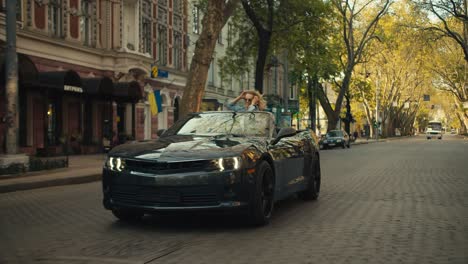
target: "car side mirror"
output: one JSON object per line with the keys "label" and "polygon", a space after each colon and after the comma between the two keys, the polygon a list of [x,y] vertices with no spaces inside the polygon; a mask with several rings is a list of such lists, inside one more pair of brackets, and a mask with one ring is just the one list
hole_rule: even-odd
{"label": "car side mirror", "polygon": [[279,142],[282,138],[296,135],[297,131],[293,128],[289,127],[287,128],[282,128],[278,133],[276,137],[276,138],[271,141],[271,144],[274,145]]}
{"label": "car side mirror", "polygon": [[156,133],[158,137],[159,137],[163,136],[166,131],[166,129],[158,129]]}

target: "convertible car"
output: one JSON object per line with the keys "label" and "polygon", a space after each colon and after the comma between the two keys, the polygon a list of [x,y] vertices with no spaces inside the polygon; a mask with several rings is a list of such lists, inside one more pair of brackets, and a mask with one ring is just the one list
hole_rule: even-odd
{"label": "convertible car", "polygon": [[314,134],[309,131],[299,132],[292,128],[276,129],[273,115],[268,112],[225,112],[194,113],[178,121],[156,140],[123,144],[111,150],[104,166],[102,183],[104,208],[109,209],[121,221],[134,221],[140,219],[146,214],[156,213],[160,211],[227,210],[245,215],[252,224],[261,225],[269,222],[275,202],[297,193],[305,200],[316,200],[319,195],[321,179],[318,142]]}

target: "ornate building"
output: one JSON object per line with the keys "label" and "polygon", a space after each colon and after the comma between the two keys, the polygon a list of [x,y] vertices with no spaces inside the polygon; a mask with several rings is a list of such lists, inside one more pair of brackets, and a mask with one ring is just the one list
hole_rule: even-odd
{"label": "ornate building", "polygon": [[[100,152],[103,145],[120,143],[130,138],[141,140],[155,138],[157,130],[171,125],[177,117],[178,102],[182,94],[187,72],[187,3],[183,0],[18,0],[17,31],[17,43],[19,78],[20,128],[20,149],[26,153],[62,153],[65,143],[76,153]],[[5,85],[4,57],[5,37],[5,0],[0,1],[0,117],[4,117]],[[156,116],[151,116],[146,98],[148,93],[160,89],[163,100],[163,111]],[[158,66],[159,74],[151,75],[152,66]],[[0,137],[0,153],[4,150],[4,139]],[[0,133],[3,138],[5,125],[0,122]]]}

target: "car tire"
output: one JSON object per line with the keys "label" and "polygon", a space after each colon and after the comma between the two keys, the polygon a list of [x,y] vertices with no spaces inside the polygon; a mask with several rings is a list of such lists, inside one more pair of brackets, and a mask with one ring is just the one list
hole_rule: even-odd
{"label": "car tire", "polygon": [[312,175],[310,175],[311,180],[309,182],[307,189],[299,193],[298,192],[299,199],[300,198],[304,200],[317,200],[319,196],[321,182],[321,178],[320,161],[318,158],[316,161],[312,162],[312,169],[311,171]]}
{"label": "car tire", "polygon": [[255,226],[260,226],[268,224],[272,214],[274,203],[274,175],[269,163],[265,161],[261,161],[256,170],[256,178],[255,187],[253,198],[249,206],[249,214],[248,218],[250,223]]}
{"label": "car tire", "polygon": [[126,209],[113,209],[112,212],[115,217],[124,222],[127,222],[132,223],[141,220],[145,213],[138,211]]}
{"label": "car tire", "polygon": [[440,140],[443,138],[441,137],[437,138]]}

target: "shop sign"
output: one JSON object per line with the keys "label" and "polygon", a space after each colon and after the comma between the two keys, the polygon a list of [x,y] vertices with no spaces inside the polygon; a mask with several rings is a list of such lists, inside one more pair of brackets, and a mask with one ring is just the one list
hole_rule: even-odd
{"label": "shop sign", "polygon": [[68,91],[72,92],[83,93],[83,89],[80,87],[68,85],[64,85],[64,91]]}

